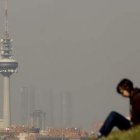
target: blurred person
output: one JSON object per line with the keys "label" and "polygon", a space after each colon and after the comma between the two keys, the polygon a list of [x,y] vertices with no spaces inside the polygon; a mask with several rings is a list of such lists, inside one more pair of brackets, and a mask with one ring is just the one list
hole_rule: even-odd
{"label": "blurred person", "polygon": [[117,112],[113,111],[110,113],[104,122],[98,133],[96,135],[96,139],[98,139],[102,137],[107,137],[110,133],[113,128],[116,127],[121,130],[127,130],[131,128],[140,124],[140,88],[134,88],[133,86],[133,82],[131,80],[127,79],[122,79],[118,84],[116,88],[117,92],[118,93],[124,97],[125,97],[129,98],[130,104],[130,116],[129,118],[122,115]]}

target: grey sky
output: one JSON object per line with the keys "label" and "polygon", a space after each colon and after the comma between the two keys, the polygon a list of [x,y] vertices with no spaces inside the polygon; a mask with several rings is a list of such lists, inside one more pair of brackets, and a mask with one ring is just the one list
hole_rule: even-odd
{"label": "grey sky", "polygon": [[[60,93],[71,93],[72,105],[72,124],[79,127],[87,128],[91,128],[94,121],[100,120],[104,120],[108,113],[112,110],[116,110],[126,115],[128,114],[128,101],[116,94],[116,85],[122,78],[127,77],[134,81],[136,86],[140,86],[140,68],[139,64],[140,52],[140,7],[139,9],[140,1],[136,0],[57,0],[9,0],[9,25],[10,35],[14,40],[13,45],[15,58],[18,60],[19,64],[18,73],[11,76],[12,114],[13,122],[17,122],[21,119],[19,118],[20,106],[20,88],[25,86],[29,87],[31,86],[35,88],[36,96],[36,108],[44,110],[49,114],[49,94],[51,89],[55,96],[55,107],[58,104],[57,97]],[[0,0],[0,36],[2,37],[4,28],[3,13],[3,0]],[[56,124],[58,127],[60,121],[56,119]],[[60,109],[55,113],[59,115]],[[1,75],[0,83],[2,84],[2,77]]]}

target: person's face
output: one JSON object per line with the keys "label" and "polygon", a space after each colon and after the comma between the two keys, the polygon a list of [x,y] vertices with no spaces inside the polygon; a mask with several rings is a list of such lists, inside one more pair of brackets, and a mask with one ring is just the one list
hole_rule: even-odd
{"label": "person's face", "polygon": [[122,96],[126,97],[130,97],[130,93],[126,90],[124,89],[120,89],[120,92]]}

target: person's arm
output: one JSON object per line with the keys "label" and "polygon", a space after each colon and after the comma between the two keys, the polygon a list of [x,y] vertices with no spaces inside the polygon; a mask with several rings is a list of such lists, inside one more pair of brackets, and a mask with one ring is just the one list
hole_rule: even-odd
{"label": "person's arm", "polygon": [[136,95],[135,96],[133,99],[132,103],[132,107],[130,107],[131,121],[132,122],[135,124],[136,124],[140,123],[140,93]]}

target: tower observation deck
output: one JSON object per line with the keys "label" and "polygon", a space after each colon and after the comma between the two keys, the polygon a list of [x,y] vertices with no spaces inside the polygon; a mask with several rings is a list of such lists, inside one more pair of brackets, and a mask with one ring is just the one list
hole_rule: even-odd
{"label": "tower observation deck", "polygon": [[17,72],[18,63],[14,58],[12,45],[11,42],[12,44],[12,39],[9,38],[8,27],[8,19],[7,21],[8,14],[7,1],[9,0],[5,0],[5,11],[4,9],[5,13],[5,34],[3,38],[1,39],[0,56],[0,74],[2,74],[3,78],[3,98],[4,96],[3,104],[4,102],[3,107],[3,114],[4,126],[5,128],[10,127],[11,123],[11,116],[10,105],[11,107],[10,102],[10,77],[13,73]]}
{"label": "tower observation deck", "polygon": [[17,71],[18,63],[14,58],[12,52],[13,49],[11,43],[12,40],[8,38],[3,38],[5,39],[1,39],[1,45],[2,43],[0,50],[0,73],[4,76],[10,76],[11,74],[16,72]]}

